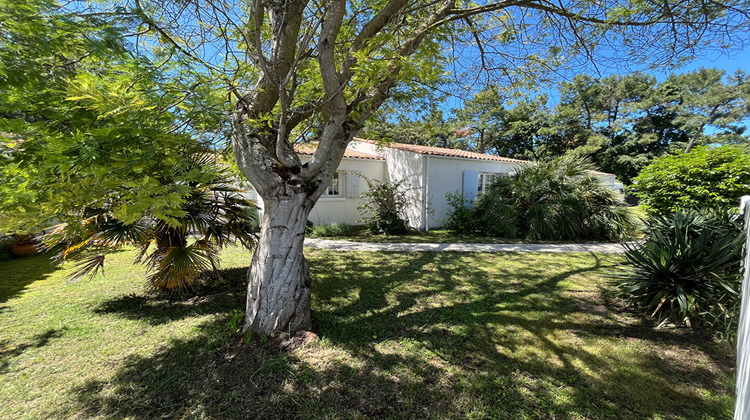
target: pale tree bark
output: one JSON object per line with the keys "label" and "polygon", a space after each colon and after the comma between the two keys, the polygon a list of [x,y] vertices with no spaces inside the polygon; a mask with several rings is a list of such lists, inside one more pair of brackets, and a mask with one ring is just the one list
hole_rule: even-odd
{"label": "pale tree bark", "polygon": [[246,324],[251,331],[266,334],[283,331],[290,333],[311,328],[310,302],[311,292],[308,265],[303,253],[303,246],[307,218],[312,207],[312,202],[305,192],[290,192],[278,191],[275,198],[266,200],[261,236],[248,273],[249,280],[248,285]]}

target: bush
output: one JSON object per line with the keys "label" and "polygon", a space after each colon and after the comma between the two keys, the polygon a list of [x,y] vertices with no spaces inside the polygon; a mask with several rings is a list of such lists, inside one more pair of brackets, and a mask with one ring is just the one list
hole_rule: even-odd
{"label": "bush", "polygon": [[11,248],[13,244],[14,240],[11,236],[0,236],[0,261],[5,261],[11,259]]}
{"label": "bush", "polygon": [[468,200],[459,192],[445,194],[448,205],[453,209],[448,215],[448,219],[444,220],[444,228],[452,232],[461,233],[475,232],[479,229],[473,204]]}
{"label": "bush", "polygon": [[607,188],[590,172],[594,168],[591,164],[579,158],[564,157],[523,167],[513,175],[497,177],[486,193],[477,200],[473,209],[466,203],[452,197],[449,201],[453,208],[448,221],[448,228],[454,231],[465,231],[469,226],[474,231],[493,236],[542,240],[616,240],[631,234],[635,226],[633,218],[623,206],[619,197]]}
{"label": "bush", "polygon": [[317,225],[313,225],[310,231],[311,236],[320,237],[348,236],[352,234],[357,233],[359,229],[355,226],[345,223],[336,222],[329,224]]}
{"label": "bush", "polygon": [[359,208],[362,213],[367,217],[366,221],[368,226],[373,233],[396,234],[406,233],[408,230],[408,224],[405,215],[405,210],[408,205],[407,193],[406,189],[402,187],[404,181],[394,182],[383,182],[376,180],[367,179],[369,190],[362,194],[362,203]]}
{"label": "bush", "polygon": [[689,209],[666,216],[654,216],[647,220],[646,238],[642,243],[628,246],[626,254],[626,270],[615,275],[616,283],[621,290],[620,295],[629,300],[632,305],[658,319],[714,331],[725,336],[731,336],[735,330],[739,308],[740,266],[744,237],[741,219],[721,209],[703,213]]}
{"label": "bush", "polygon": [[718,207],[728,208],[737,206],[742,195],[750,194],[750,155],[733,146],[712,147],[704,146],[693,149],[688,153],[682,153],[657,158],[634,179],[631,189],[649,213],[664,215],[679,210]]}

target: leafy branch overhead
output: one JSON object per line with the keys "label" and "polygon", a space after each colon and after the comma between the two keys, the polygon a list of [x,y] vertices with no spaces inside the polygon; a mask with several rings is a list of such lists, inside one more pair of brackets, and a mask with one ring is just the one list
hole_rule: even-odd
{"label": "leafy branch overhead", "polygon": [[[375,2],[315,1],[298,0],[275,3],[256,0],[247,4],[206,2],[187,7],[182,3],[138,1],[129,4],[131,12],[143,22],[142,45],[160,45],[188,58],[218,77],[238,102],[239,119],[256,143],[235,142],[234,146],[254,157],[238,156],[239,165],[261,193],[272,185],[262,172],[276,163],[289,168],[300,167],[299,178],[326,183],[328,159],[342,153],[338,141],[354,134],[401,83],[431,84],[444,76],[449,63],[466,67],[466,63],[453,61],[467,45],[477,45],[483,53],[474,64],[493,74],[532,81],[539,78],[539,72],[573,60],[602,60],[596,49],[599,43],[611,54],[610,45],[621,45],[613,60],[631,59],[673,64],[694,56],[699,48],[741,46],[746,40],[747,14],[744,3],[636,2],[610,7],[586,2],[500,1],[480,4],[449,1],[434,2],[397,0]],[[321,140],[313,161],[303,168],[290,144],[310,139]],[[261,160],[265,165],[250,164]]]}

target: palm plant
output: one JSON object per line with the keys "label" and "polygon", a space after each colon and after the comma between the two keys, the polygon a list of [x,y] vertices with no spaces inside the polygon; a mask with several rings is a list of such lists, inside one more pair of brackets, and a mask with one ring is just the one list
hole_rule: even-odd
{"label": "palm plant", "polygon": [[513,238],[518,237],[539,240],[615,240],[626,236],[633,230],[634,222],[623,206],[621,200],[592,174],[594,168],[592,164],[581,158],[564,157],[528,165],[511,175],[498,178],[477,202],[477,214],[480,220],[481,230],[488,234]]}
{"label": "palm plant", "polygon": [[242,191],[230,186],[230,180],[226,175],[220,174],[209,182],[190,186],[190,192],[181,207],[183,215],[179,217],[161,218],[147,211],[133,223],[124,223],[113,216],[108,207],[85,210],[76,220],[54,226],[44,237],[45,245],[57,251],[56,258],[63,262],[72,255],[86,250],[95,252],[83,259],[72,276],[73,281],[88,275],[92,276],[104,267],[106,253],[128,246],[134,246],[139,251],[134,263],[144,263],[150,272],[147,279],[152,288],[171,292],[188,290],[204,272],[218,270],[218,250],[236,242],[251,250],[256,244],[254,204],[241,196]]}
{"label": "palm plant", "polygon": [[693,326],[699,324],[726,335],[733,330],[736,322],[740,282],[740,264],[744,239],[743,231],[738,216],[716,210],[704,212],[686,210],[663,216],[653,216],[647,222],[647,236],[643,242],[627,245],[625,270],[614,274],[620,293],[634,305],[661,320],[668,320]]}

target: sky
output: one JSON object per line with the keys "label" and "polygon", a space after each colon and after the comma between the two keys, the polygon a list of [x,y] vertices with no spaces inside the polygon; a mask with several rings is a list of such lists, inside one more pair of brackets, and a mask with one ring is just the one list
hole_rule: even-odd
{"label": "sky", "polygon": [[[530,95],[545,94],[549,98],[547,104],[551,109],[559,103],[558,84],[564,81],[571,81],[576,74],[588,74],[592,76],[602,78],[614,75],[627,75],[638,70],[656,77],[658,82],[662,82],[671,74],[689,73],[702,67],[723,69],[728,76],[740,69],[750,73],[750,47],[743,50],[730,52],[715,49],[695,52],[698,57],[680,67],[670,68],[650,68],[645,65],[613,61],[609,66],[600,64],[595,66],[590,63],[567,70],[560,70],[553,83],[540,85],[536,92],[527,89],[524,94]],[[449,115],[453,110],[462,107],[464,100],[471,99],[473,93],[459,92],[455,95],[447,97],[438,107]],[[480,52],[474,47],[468,47],[461,54],[460,60],[476,60]],[[606,48],[599,55],[609,59]],[[481,89],[482,83],[473,89]]]}

